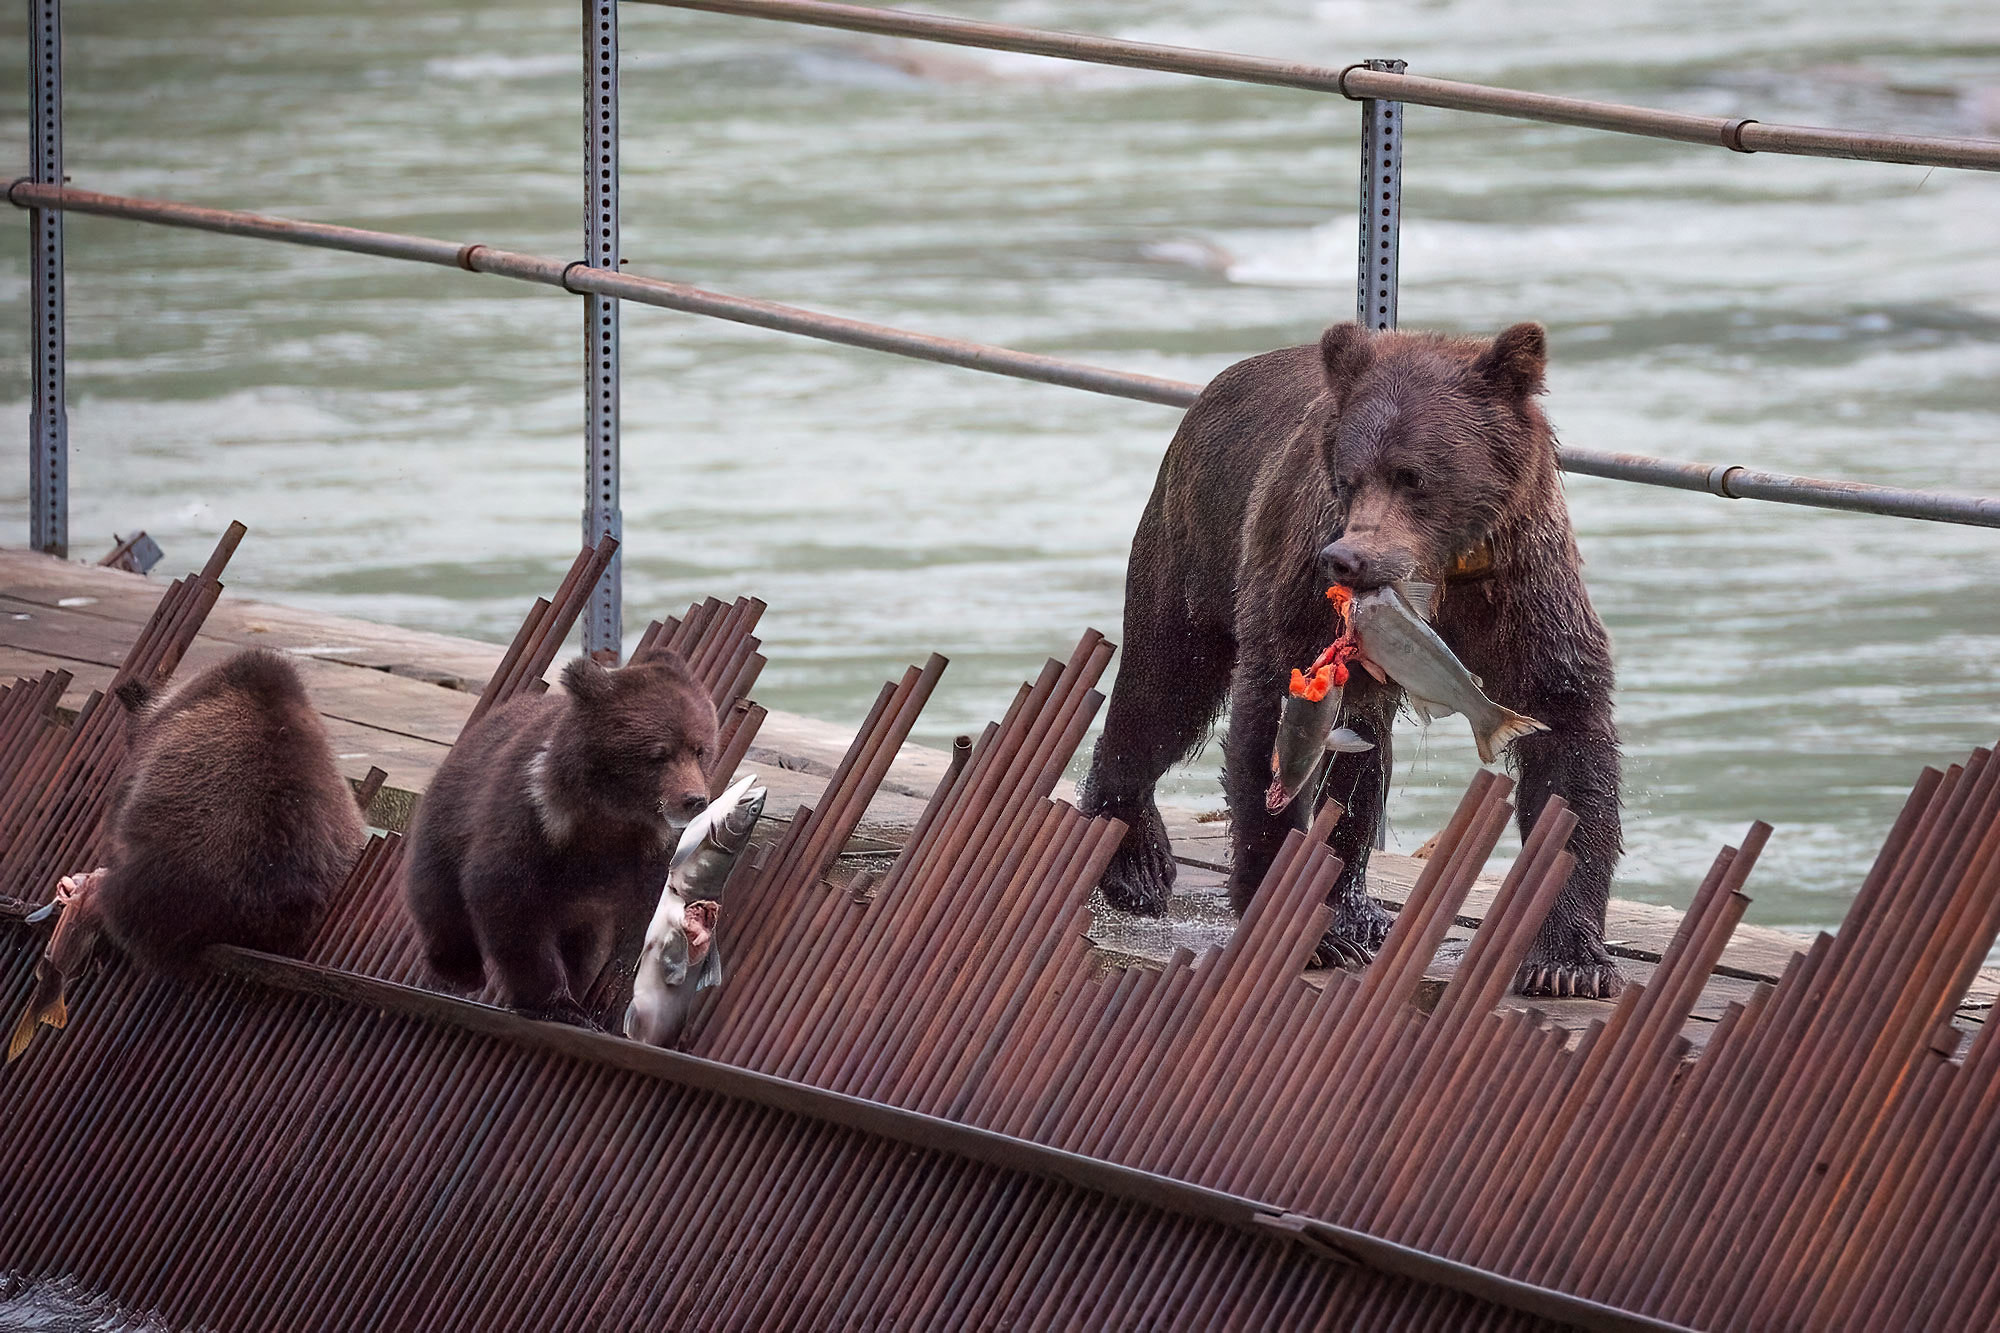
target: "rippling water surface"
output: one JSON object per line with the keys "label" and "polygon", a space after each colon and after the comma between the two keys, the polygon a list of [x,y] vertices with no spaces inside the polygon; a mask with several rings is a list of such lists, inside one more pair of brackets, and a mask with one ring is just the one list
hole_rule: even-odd
{"label": "rippling water surface", "polygon": [[[1197,379],[1350,314],[1357,108],[1338,99],[632,7],[624,8],[624,249],[633,271],[1156,374]],[[1483,333],[1531,317],[1552,331],[1551,417],[1570,444],[2000,494],[2000,179],[1969,172],[1759,157],[1413,108],[1407,148],[1404,324]],[[81,555],[144,526],[187,568],[233,516],[254,529],[230,570],[236,591],[372,618],[502,639],[575,554],[581,500],[579,303],[541,289],[356,257],[76,217],[69,226],[74,545]],[[767,598],[765,702],[851,723],[887,675],[935,648],[954,661],[921,735],[936,741],[998,714],[1016,683],[1090,624],[1118,634],[1125,548],[1176,417],[1169,409],[1022,384],[637,307],[624,315],[628,623],[715,592]],[[1615,635],[1628,759],[1626,896],[1683,901],[1715,845],[1760,816],[1780,829],[1751,887],[1766,924],[1833,924],[1914,774],[2000,732],[2000,533],[1748,504],[1574,477],[1568,487],[1596,602]],[[150,0],[70,7],[67,165],[76,184],[570,255],[579,248],[579,54],[575,4]],[[2000,11],[1984,0],[1897,7],[1846,0],[1542,5],[964,0],[957,13],[1324,62],[1397,54],[1417,72],[1713,114],[1950,134],[2000,134]],[[1405,847],[1435,827],[1476,761],[1455,719],[1403,738],[1394,818]],[[7,250],[0,393],[17,425],[26,416],[24,257]],[[0,468],[0,540],[22,540],[25,502],[20,466]],[[0,69],[6,141],[25,142],[19,58]],[[1176,802],[1217,803],[1212,757],[1171,781]]]}

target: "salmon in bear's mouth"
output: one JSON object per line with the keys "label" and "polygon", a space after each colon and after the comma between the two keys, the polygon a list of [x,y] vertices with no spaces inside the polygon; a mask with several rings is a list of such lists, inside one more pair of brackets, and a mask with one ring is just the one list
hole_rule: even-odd
{"label": "salmon in bear's mouth", "polygon": [[1354,595],[1351,589],[1335,584],[1326,591],[1334,612],[1337,636],[1306,670],[1293,669],[1272,754],[1272,779],[1265,796],[1266,811],[1276,815],[1290,806],[1316,771],[1337,721],[1343,692],[1350,675],[1348,664],[1358,652],[1348,614]]}

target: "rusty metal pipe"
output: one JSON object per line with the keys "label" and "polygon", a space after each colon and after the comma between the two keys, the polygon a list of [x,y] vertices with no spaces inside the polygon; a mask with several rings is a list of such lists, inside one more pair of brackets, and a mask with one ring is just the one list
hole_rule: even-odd
{"label": "rusty metal pipe", "polygon": [[[721,294],[670,281],[598,270],[550,258],[513,253],[480,244],[465,244],[18,181],[8,194],[17,207],[58,209],[430,263],[669,309],[965,368],[1176,407],[1191,405],[1202,386],[883,326],[764,301]],[[2000,528],[2000,499],[1789,475],[1745,468],[1563,447],[1558,463],[1566,471],[1724,496]],[[1409,79],[1356,69],[1348,77],[1357,90],[1365,79]],[[1742,128],[1747,140],[1760,128],[1751,124]],[[2000,144],[1990,148],[2000,162]]]}
{"label": "rusty metal pipe", "polygon": [[1087,62],[1567,125],[1753,153],[1764,152],[2000,171],[2000,144],[1990,140],[1895,134],[1766,123],[1755,119],[1695,115],[1370,70],[1360,66],[1315,66],[1274,59],[816,0],[639,0],[662,7],[741,16]]}

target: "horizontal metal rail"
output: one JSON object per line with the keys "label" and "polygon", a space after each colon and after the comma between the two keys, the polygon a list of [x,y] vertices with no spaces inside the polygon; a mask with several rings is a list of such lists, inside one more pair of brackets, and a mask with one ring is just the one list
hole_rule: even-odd
{"label": "horizontal metal rail", "polygon": [[1395,73],[1302,64],[1275,59],[814,0],[636,0],[663,7],[735,15],[1063,59],[1398,102],[1575,126],[1726,148],[1743,153],[1759,152],[2000,171],[2000,140],[1864,132],[1672,112]]}
{"label": "horizontal metal rail", "polygon": [[[23,179],[12,183],[7,199],[20,208],[58,209],[452,267],[554,287],[576,294],[590,293],[968,369],[1176,407],[1190,406],[1203,386],[840,317],[767,301],[724,294],[666,280],[604,271],[576,262],[465,243],[44,185]],[[1564,471],[1723,496],[1987,527],[2000,528],[2000,498],[1915,490],[1754,470],[1738,465],[1723,465],[1563,447],[1558,458]]]}

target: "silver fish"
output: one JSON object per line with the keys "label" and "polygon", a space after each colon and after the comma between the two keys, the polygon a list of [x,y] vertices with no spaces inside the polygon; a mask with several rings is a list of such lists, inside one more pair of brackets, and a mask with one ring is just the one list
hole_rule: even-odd
{"label": "silver fish", "polygon": [[1500,706],[1483,693],[1480,680],[1469,672],[1428,624],[1433,592],[1432,584],[1408,583],[1379,588],[1356,596],[1350,610],[1352,629],[1361,647],[1362,664],[1381,679],[1385,674],[1403,689],[1416,715],[1425,722],[1456,712],[1464,714],[1471,725],[1481,762],[1492,763],[1503,748],[1523,735],[1549,730],[1543,723]]}
{"label": "silver fish", "polygon": [[717,899],[739,854],[760,816],[767,794],[766,788],[752,786],[757,779],[753,773],[738,780],[685,827],[670,864],[668,881],[686,900]]}
{"label": "silver fish", "polygon": [[1272,757],[1272,780],[1265,797],[1268,812],[1277,815],[1293,803],[1313,777],[1326,753],[1359,753],[1374,749],[1374,745],[1348,727],[1335,727],[1344,690],[1336,686],[1317,702],[1286,692]]}
{"label": "silver fish", "polygon": [[768,791],[754,786],[755,774],[740,779],[686,827],[674,854],[659,904],[647,930],[623,1027],[626,1036],[658,1046],[671,1046],[678,1038],[698,992],[722,982],[722,963],[714,935],[720,909],[717,899],[762,810]]}

